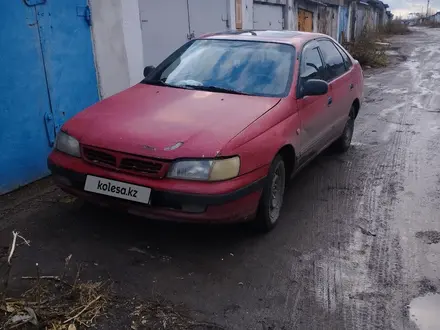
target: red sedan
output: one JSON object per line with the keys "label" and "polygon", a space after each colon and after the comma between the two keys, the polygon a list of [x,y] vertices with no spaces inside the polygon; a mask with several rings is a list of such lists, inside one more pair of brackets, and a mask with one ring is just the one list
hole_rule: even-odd
{"label": "red sedan", "polygon": [[145,79],[138,84],[88,108],[65,123],[58,135],[55,147],[48,160],[48,165],[56,181],[63,190],[97,204],[119,207],[131,213],[158,219],[218,223],[251,220],[262,230],[268,231],[275,226],[280,215],[286,185],[291,177],[331,144],[343,152],[350,147],[356,117],[360,109],[363,93],[363,74],[360,65],[336,41],[325,35],[290,31],[255,31],[251,30],[207,35],[187,43],[162,62],[157,68],[147,67],[144,71]]}

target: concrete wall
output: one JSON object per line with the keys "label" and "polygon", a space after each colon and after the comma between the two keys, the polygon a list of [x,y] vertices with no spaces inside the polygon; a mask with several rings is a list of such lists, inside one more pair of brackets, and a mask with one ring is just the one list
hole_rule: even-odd
{"label": "concrete wall", "polygon": [[97,72],[100,94],[102,98],[108,97],[135,84],[141,80],[143,75],[143,53],[138,0],[89,0],[92,13],[92,32],[94,44],[95,61]]}
{"label": "concrete wall", "polygon": [[285,29],[290,30],[295,30],[297,26],[297,21],[298,17],[297,16],[297,10],[295,13],[295,1],[293,0],[288,0],[287,3],[285,11]]}

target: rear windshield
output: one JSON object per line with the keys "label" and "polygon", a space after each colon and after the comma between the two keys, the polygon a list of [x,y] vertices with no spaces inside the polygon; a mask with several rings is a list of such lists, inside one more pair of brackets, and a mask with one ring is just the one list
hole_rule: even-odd
{"label": "rear windshield", "polygon": [[246,94],[258,96],[279,97],[287,96],[291,87],[295,54],[295,49],[292,45],[267,42],[211,39],[202,39],[189,42],[174,53],[158,66],[143,82],[149,84],[161,84],[173,87],[193,89],[208,90],[215,92],[231,92],[239,94]]}

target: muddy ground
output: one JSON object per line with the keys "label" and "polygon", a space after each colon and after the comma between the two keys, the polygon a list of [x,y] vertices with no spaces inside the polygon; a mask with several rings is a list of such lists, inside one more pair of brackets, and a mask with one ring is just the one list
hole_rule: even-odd
{"label": "muddy ground", "polygon": [[273,232],[265,236],[254,235],[244,226],[211,227],[153,222],[128,215],[86,210],[79,201],[69,197],[53,186],[49,178],[0,199],[0,254],[5,254],[12,230],[16,229],[32,241],[31,248],[21,246],[14,261],[10,290],[17,293],[22,286],[21,276],[35,274],[35,262],[39,262],[44,273],[50,275],[62,271],[65,257],[72,254],[74,263],[83,263],[82,278],[87,279],[112,278],[118,299],[109,321],[104,320],[102,328],[129,329],[132,321],[130,314],[138,303],[160,296],[189,311],[195,320],[210,322],[227,329],[418,329],[426,329],[427,317],[418,315],[415,304],[426,295],[432,299],[430,306],[440,310],[439,301],[434,294],[440,291],[440,63],[440,29],[418,29],[412,35],[394,38],[393,44],[401,46],[399,52],[407,57],[406,61],[398,61],[387,69],[366,71],[365,102],[356,123],[353,147],[343,156],[327,153],[321,156],[295,179],[287,193],[281,221]]}

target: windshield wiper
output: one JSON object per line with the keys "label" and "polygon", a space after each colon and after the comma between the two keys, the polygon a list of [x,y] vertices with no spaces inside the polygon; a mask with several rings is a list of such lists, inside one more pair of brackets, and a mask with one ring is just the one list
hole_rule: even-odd
{"label": "windshield wiper", "polygon": [[251,95],[244,92],[237,91],[232,89],[225,88],[214,86],[206,86],[200,85],[202,86],[194,85],[177,85],[169,84],[161,80],[149,80],[143,79],[142,83],[161,86],[172,87],[174,88],[189,89],[207,91],[233,94],[242,95]]}
{"label": "windshield wiper", "polygon": [[193,86],[189,85],[177,85],[169,84],[162,80],[148,80],[144,79],[143,81],[142,79],[142,83],[151,85],[160,86],[170,87],[174,88],[187,89],[194,89]]}
{"label": "windshield wiper", "polygon": [[249,94],[231,89],[214,86],[197,86],[189,85],[186,87],[191,87],[196,90],[208,91],[215,92],[225,93],[243,95],[251,95]]}
{"label": "windshield wiper", "polygon": [[162,86],[168,86],[170,87],[174,85],[167,84],[166,82],[165,82],[161,80],[150,80],[144,79],[143,78],[142,83],[146,84]]}

